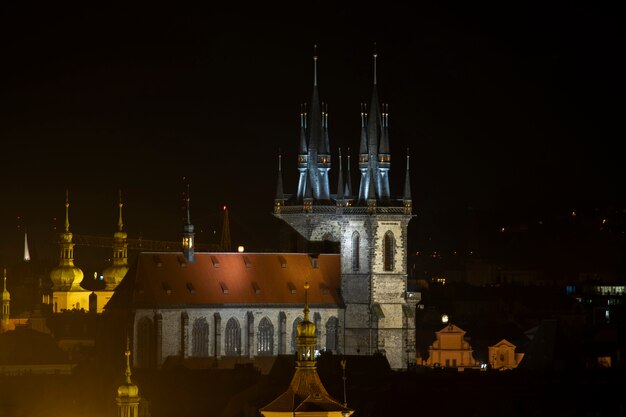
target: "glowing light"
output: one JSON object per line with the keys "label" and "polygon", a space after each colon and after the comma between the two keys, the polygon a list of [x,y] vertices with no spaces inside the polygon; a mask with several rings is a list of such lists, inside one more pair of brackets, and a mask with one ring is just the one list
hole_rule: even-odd
{"label": "glowing light", "polygon": [[226,211],[227,210],[227,206],[225,204],[223,207],[223,211]]}
{"label": "glowing light", "polygon": [[238,251],[239,253],[243,253],[244,251],[244,246],[240,246],[242,245],[238,246]]}
{"label": "glowing light", "polygon": [[447,315],[445,314],[444,313],[441,317],[441,320],[443,324],[448,323],[449,319]]}

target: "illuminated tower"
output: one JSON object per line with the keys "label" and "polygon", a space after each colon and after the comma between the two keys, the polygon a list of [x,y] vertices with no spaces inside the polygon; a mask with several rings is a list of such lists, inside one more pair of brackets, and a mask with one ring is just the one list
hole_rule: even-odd
{"label": "illuminated tower", "polygon": [[1,319],[2,329],[7,329],[10,323],[10,294],[7,289],[6,284],[7,277],[6,274],[6,268],[4,268],[4,279],[2,297],[2,310]]}
{"label": "illuminated tower", "polygon": [[282,172],[282,156],[279,152],[278,159],[278,176],[276,189],[276,193],[274,203],[274,212],[280,212],[282,207],[284,204],[285,197],[283,189]]}
{"label": "illuminated tower", "polygon": [[131,378],[130,357],[131,353],[129,347],[129,342],[127,338],[127,342],[125,354],[126,361],[125,378],[125,382],[118,387],[116,400],[118,408],[118,417],[139,417],[139,405],[140,399],[138,386],[132,383]]}
{"label": "illuminated tower", "polygon": [[83,289],[80,285],[83,279],[83,274],[82,270],[74,265],[73,247],[74,249],[73,236],[69,229],[69,194],[66,190],[65,215],[65,225],[64,233],[60,233],[60,257],[59,266],[51,270],[50,274],[50,278],[53,284],[53,312],[59,312],[63,310],[70,310],[74,309],[78,310],[88,308],[89,304],[89,296],[90,292]]}
{"label": "illuminated tower", "polygon": [[310,321],[307,294],[309,286],[307,282],[305,290],[304,319],[298,324],[296,342],[297,349],[296,356],[296,368],[290,384],[286,391],[269,404],[259,410],[264,417],[312,416],[319,417],[348,417],[355,411],[341,404],[330,396],[323,385],[317,372],[314,354],[317,341],[315,324]]}
{"label": "illuminated tower", "polygon": [[186,222],[183,229],[182,248],[183,254],[187,262],[194,263],[194,227],[191,223],[190,214],[190,203],[189,184],[187,184],[186,203]]}
{"label": "illuminated tower", "polygon": [[[285,195],[285,201],[280,211],[273,214],[287,223],[308,242],[338,242],[340,246],[341,272],[341,293],[345,306],[345,313],[342,325],[345,336],[340,350],[344,353],[354,355],[384,354],[393,369],[401,369],[414,362],[414,295],[407,292],[407,233],[409,222],[413,218],[408,166],[408,158],[404,194],[392,198],[389,182],[391,163],[389,140],[387,105],[381,113],[377,88],[377,55],[374,53],[374,78],[369,114],[365,105],[361,105],[360,123],[361,127],[358,160],[360,179],[358,194],[351,195],[349,157],[346,186],[343,190],[338,185],[336,194],[330,196],[330,201],[318,199],[314,192],[311,199]],[[317,161],[317,155],[313,155],[309,141],[309,161]],[[313,103],[318,91],[314,89]]]}
{"label": "illuminated tower", "polygon": [[108,291],[113,291],[125,276],[129,269],[128,262],[128,252],[127,233],[123,231],[123,223],[122,210],[123,206],[122,199],[122,194],[120,189],[119,194],[119,204],[118,202],[119,212],[118,227],[116,232],[114,233],[113,248],[113,264],[104,270],[103,273],[105,285],[105,289]]}

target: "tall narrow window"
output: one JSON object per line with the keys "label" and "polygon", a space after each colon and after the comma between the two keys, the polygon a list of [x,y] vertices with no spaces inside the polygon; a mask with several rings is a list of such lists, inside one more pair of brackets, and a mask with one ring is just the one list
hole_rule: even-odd
{"label": "tall narrow window", "polygon": [[155,358],[154,327],[151,319],[145,317],[140,319],[137,326],[137,365],[141,368],[150,368],[155,366]]}
{"label": "tall narrow window", "polygon": [[209,341],[209,326],[205,318],[195,319],[192,332],[192,356],[199,357],[207,357],[209,353],[208,349]]}
{"label": "tall narrow window", "polygon": [[330,317],[326,323],[326,350],[332,351],[334,353],[338,353],[338,319],[335,317]]}
{"label": "tall narrow window", "polygon": [[384,237],[383,251],[384,263],[384,271],[393,271],[394,267],[395,240],[392,232],[388,231]]}
{"label": "tall narrow window", "polygon": [[291,343],[292,352],[296,352],[297,350],[297,345],[296,341],[298,324],[303,320],[299,317],[294,320],[292,328],[292,332]]}
{"label": "tall narrow window", "polygon": [[355,272],[356,271],[360,269],[360,237],[359,232],[355,231],[352,236],[352,268]]}
{"label": "tall narrow window", "polygon": [[259,324],[258,333],[258,354],[268,356],[273,354],[274,330],[273,326],[269,320],[270,319],[264,317]]}
{"label": "tall narrow window", "polygon": [[226,324],[225,333],[225,356],[239,356],[241,353],[241,333],[240,326],[238,322],[235,318],[230,318]]}

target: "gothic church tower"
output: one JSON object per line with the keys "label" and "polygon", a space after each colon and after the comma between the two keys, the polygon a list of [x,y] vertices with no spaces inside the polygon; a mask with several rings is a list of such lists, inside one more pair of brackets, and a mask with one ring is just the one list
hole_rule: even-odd
{"label": "gothic church tower", "polygon": [[358,195],[351,195],[349,154],[346,181],[339,175],[336,195],[328,192],[328,173],[331,169],[330,148],[328,132],[328,114],[320,106],[317,82],[317,55],[314,59],[314,85],[309,114],[301,113],[301,130],[297,163],[299,178],[297,194],[284,194],[282,188],[275,198],[274,215],[283,220],[309,242],[331,241],[339,243],[341,256],[341,291],[346,310],[342,325],[345,336],[343,352],[347,354],[371,354],[378,352],[385,354],[392,368],[397,369],[406,368],[408,362],[414,362],[414,307],[407,295],[407,227],[413,216],[409,177],[408,154],[404,192],[401,197],[392,198],[389,181],[391,163],[386,106],[381,107],[378,97],[375,53],[374,64],[373,89],[368,113],[364,105],[361,110],[361,133],[358,165],[360,176]]}

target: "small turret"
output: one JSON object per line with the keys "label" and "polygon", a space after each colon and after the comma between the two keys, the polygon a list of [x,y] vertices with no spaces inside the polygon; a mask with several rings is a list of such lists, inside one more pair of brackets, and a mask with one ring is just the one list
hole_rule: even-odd
{"label": "small turret", "polygon": [[284,204],[285,199],[283,190],[282,171],[282,156],[279,149],[278,160],[278,176],[276,189],[276,193],[274,201],[274,213],[280,213]]}
{"label": "small turret", "polygon": [[406,163],[406,169],[403,200],[404,210],[405,214],[412,214],[412,203],[411,188],[410,179],[409,148],[407,148]]}
{"label": "small turret", "polygon": [[194,227],[191,222],[190,215],[190,199],[189,184],[187,184],[186,203],[186,222],[183,228],[182,248],[183,254],[187,262],[192,263],[195,261],[194,253],[195,249],[194,236]]}
{"label": "small turret", "polygon": [[350,205],[350,201],[352,197],[351,174],[351,161],[350,148],[348,148],[346,178],[344,190],[344,195],[346,202],[347,205]]}
{"label": "small turret", "polygon": [[338,182],[337,189],[336,202],[338,206],[342,206],[344,203],[344,188],[342,170],[342,163],[341,148],[339,148],[339,156],[338,154],[339,162]]}
{"label": "small turret", "polygon": [[6,272],[6,268],[4,268],[3,288],[2,297],[2,306],[1,321],[2,329],[7,329],[10,322],[10,294],[7,289],[6,284],[7,277]]}

